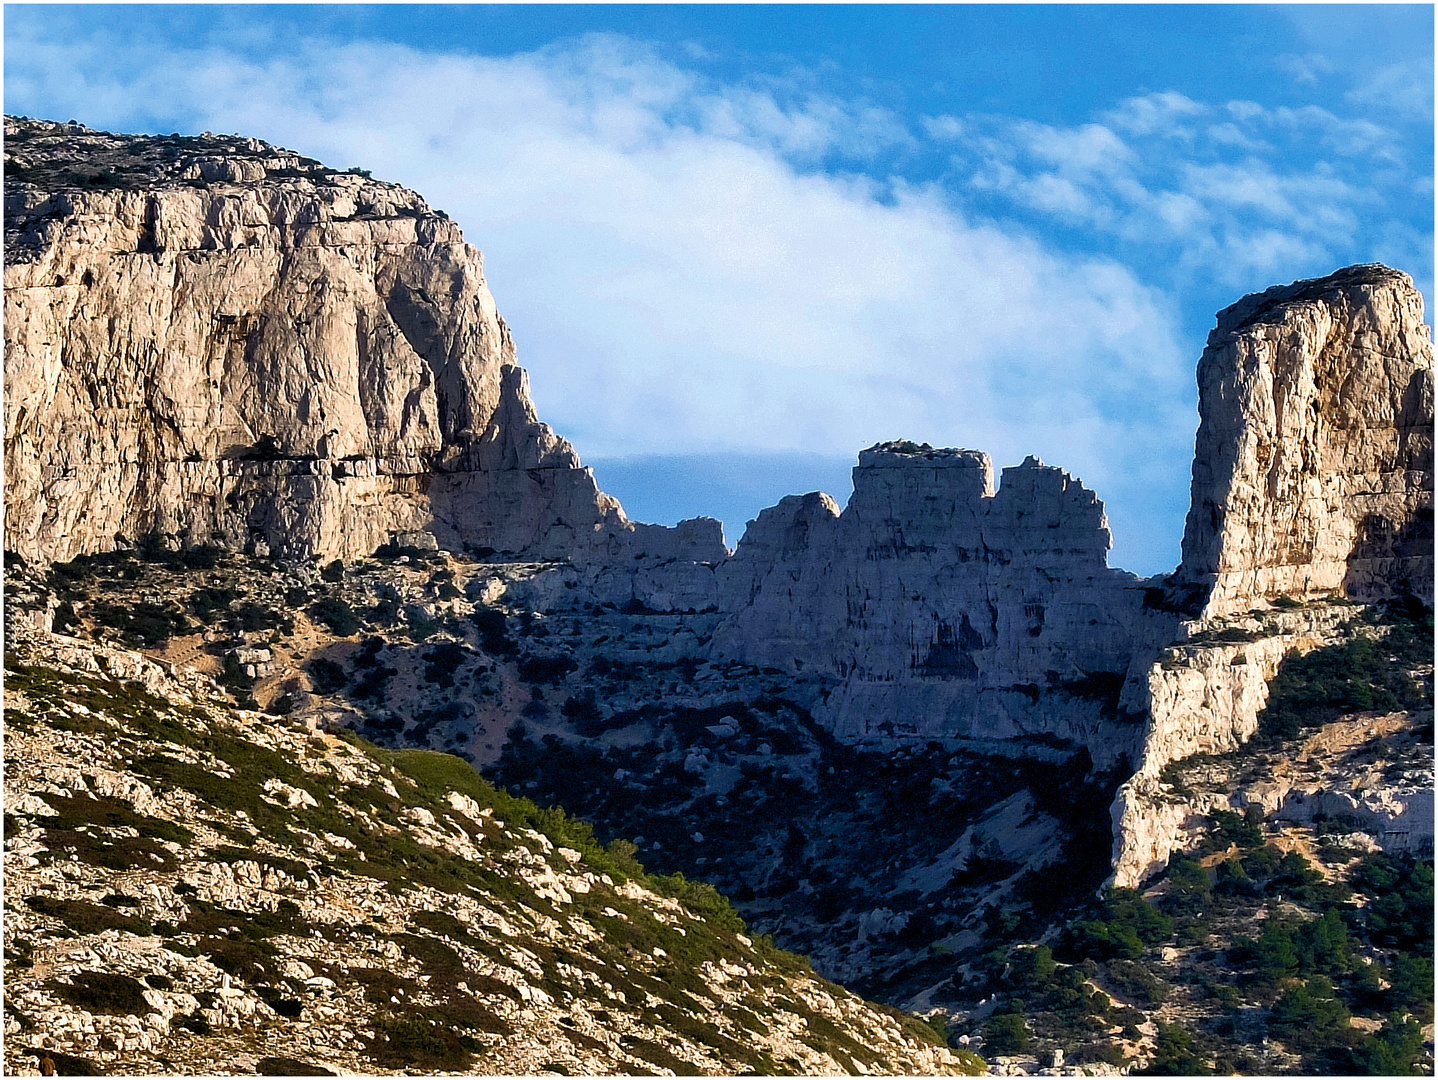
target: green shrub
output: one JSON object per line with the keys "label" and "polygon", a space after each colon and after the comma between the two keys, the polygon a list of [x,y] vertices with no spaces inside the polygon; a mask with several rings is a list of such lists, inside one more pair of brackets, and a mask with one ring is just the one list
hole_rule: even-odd
{"label": "green shrub", "polygon": [[1010,956],[1011,976],[1016,987],[1026,993],[1039,992],[1049,987],[1053,982],[1057,968],[1050,947],[1046,945],[1014,949]]}
{"label": "green shrub", "polygon": [[67,1054],[52,1048],[33,1047],[24,1052],[28,1055],[35,1058],[37,1063],[47,1057],[55,1063],[56,1073],[60,1077],[99,1076],[106,1075],[105,1071],[93,1060],[80,1056]]}
{"label": "green shrub", "polygon": [[699,1071],[694,1064],[678,1057],[662,1044],[634,1036],[626,1035],[621,1038],[621,1044],[628,1053],[650,1064],[669,1069],[677,1076],[697,1076]]}
{"label": "green shrub", "polygon": [[263,1076],[287,1076],[291,1077],[332,1076],[336,1074],[321,1066],[295,1058],[280,1056],[268,1056],[260,1058],[255,1067],[256,1074]]}
{"label": "green shrub", "polygon": [[1264,837],[1262,828],[1263,814],[1256,807],[1252,807],[1242,816],[1230,810],[1216,810],[1209,817],[1209,835],[1214,844],[1214,850],[1220,850],[1234,843],[1244,850],[1264,846]]}
{"label": "green shrub", "polygon": [[453,642],[443,642],[432,647],[422,655],[425,662],[424,675],[426,681],[444,688],[448,688],[454,686],[456,672],[472,654],[461,645]]}
{"label": "green shrub", "polygon": [[1425,1054],[1422,1028],[1413,1020],[1398,1022],[1390,1018],[1381,1030],[1363,1040],[1353,1054],[1351,1073],[1376,1076],[1432,1075],[1429,1070],[1420,1066]]}
{"label": "green shrub", "polygon": [[540,684],[557,684],[569,673],[577,669],[577,664],[573,658],[566,656],[530,656],[522,659],[517,666],[520,679],[526,682]]}
{"label": "green shrub", "polygon": [[1320,976],[1314,976],[1305,983],[1292,987],[1286,991],[1273,1007],[1268,1021],[1270,1030],[1291,1045],[1300,1048],[1314,1047],[1332,1041],[1339,1034],[1348,1029],[1351,1012],[1334,995],[1333,984]]}
{"label": "green shrub", "polygon": [[115,603],[105,600],[95,600],[88,605],[87,614],[95,624],[117,630],[127,644],[150,647],[188,628],[188,621],[170,605],[143,601]]}
{"label": "green shrub", "polygon": [[230,604],[239,598],[238,592],[230,588],[217,588],[205,587],[196,590],[188,599],[187,604],[192,614],[204,625],[211,625],[218,614],[228,612]]}
{"label": "green shrub", "polygon": [[1355,632],[1348,640],[1285,659],[1269,686],[1269,701],[1259,717],[1259,735],[1270,741],[1296,738],[1303,729],[1331,721],[1346,712],[1424,707],[1424,697],[1408,672],[1411,667],[1433,662],[1431,614],[1426,627],[1402,617],[1394,621],[1387,636],[1380,639],[1367,632]]}
{"label": "green shrub", "polygon": [[1129,960],[1115,960],[1107,964],[1108,977],[1125,995],[1145,1005],[1152,1006],[1160,1005],[1168,999],[1172,988],[1165,982],[1154,975],[1142,964]]}
{"label": "green shrub", "polygon": [[1191,1034],[1178,1025],[1157,1021],[1158,1032],[1155,1056],[1146,1068],[1139,1071],[1139,1075],[1208,1076],[1213,1075],[1213,1069],[1193,1051]]}
{"label": "green shrub", "polygon": [[349,683],[349,678],[344,669],[338,662],[322,657],[309,660],[304,666],[315,692],[321,694],[332,694],[344,688]]}
{"label": "green shrub", "polygon": [[1026,1053],[1033,1044],[1023,1016],[1012,1011],[991,1016],[984,1028],[985,1048],[989,1055],[1000,1055],[1005,1056]]}
{"label": "green shrub", "polygon": [[62,900],[40,896],[31,896],[24,899],[27,906],[39,913],[57,918],[68,927],[80,934],[94,934],[109,929],[121,930],[141,936],[150,936],[153,932],[151,925],[141,917],[122,914],[109,907],[82,900]]}
{"label": "green shrub", "polygon": [[308,612],[312,619],[323,625],[336,635],[342,637],[348,637],[358,632],[361,625],[358,618],[351,607],[345,601],[332,597],[324,597],[309,607]]}
{"label": "green shrub", "polygon": [[1338,976],[1346,974],[1353,969],[1354,961],[1347,928],[1337,908],[1329,908],[1322,917],[1303,924],[1294,934],[1294,944],[1299,957],[1301,973],[1316,973],[1328,976]]}
{"label": "green shrub", "polygon": [[1429,954],[1433,951],[1434,865],[1431,860],[1417,860],[1410,856],[1377,853],[1362,861],[1350,874],[1350,884],[1372,898],[1362,911],[1367,931],[1375,944],[1412,953]]}
{"label": "green shrub", "polygon": [[477,607],[470,617],[480,635],[483,650],[490,655],[502,657],[511,656],[517,651],[518,645],[509,632],[506,614],[498,609]]}
{"label": "green shrub", "polygon": [[1434,1014],[1434,961],[1432,956],[1409,956],[1400,954],[1389,964],[1388,977],[1391,984],[1386,994],[1391,1012],[1395,1015],[1411,1013],[1425,1023],[1432,1023]]}
{"label": "green shrub", "polygon": [[416,1067],[451,1072],[462,1072],[469,1068],[473,1060],[473,1050],[453,1031],[417,1012],[377,1017],[373,1025],[376,1036],[373,1049],[377,1060],[386,1068]]}

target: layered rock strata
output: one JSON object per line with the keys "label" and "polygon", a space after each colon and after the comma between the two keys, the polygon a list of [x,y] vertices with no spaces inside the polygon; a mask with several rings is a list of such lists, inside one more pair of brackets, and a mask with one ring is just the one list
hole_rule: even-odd
{"label": "layered rock strata", "polygon": [[248,138],[119,137],[64,124],[7,119],[5,329],[6,547],[29,558],[64,559],[146,533],[295,557],[367,554],[399,533],[429,532],[443,547],[522,552],[538,557],[686,557],[702,561],[725,556],[719,525],[637,534],[566,442],[537,420],[510,336],[485,281],[480,253],[465,243],[456,225],[410,190],[341,172]]}
{"label": "layered rock strata", "polygon": [[[1179,633],[1193,640],[1166,647],[1154,663],[1136,667],[1125,684],[1122,705],[1127,714],[1144,717],[1135,774],[1120,787],[1111,811],[1114,823],[1114,883],[1130,888],[1166,865],[1169,855],[1189,842],[1192,822],[1213,810],[1227,807],[1226,798],[1217,796],[1187,806],[1167,798],[1159,776],[1167,765],[1195,755],[1224,753],[1245,744],[1258,730],[1259,715],[1268,701],[1269,685],[1284,657],[1331,643],[1353,612],[1345,607],[1322,606],[1309,610],[1267,612],[1261,617],[1183,623]],[[1226,633],[1251,639],[1234,644],[1211,640],[1213,635]]]}
{"label": "layered rock strata", "polygon": [[752,522],[734,556],[717,571],[729,612],[712,639],[713,653],[793,672],[826,674],[840,681],[820,716],[840,737],[859,738],[888,734],[1009,737],[1043,733],[1121,752],[1123,740],[1097,736],[1118,722],[1113,706],[1139,624],[1144,621],[1137,578],[1106,566],[1110,537],[1101,502],[1070,475],[1033,458],[1005,471],[996,491],[988,455],[968,450],[940,450],[888,442],[864,451],[854,472],[854,495],[842,513],[826,494],[787,498]]}
{"label": "layered rock strata", "polygon": [[1201,419],[1193,468],[1192,501],[1184,538],[1180,578],[1205,587],[1207,614],[1246,610],[1259,600],[1276,596],[1312,597],[1337,594],[1366,600],[1410,592],[1433,602],[1432,468],[1433,366],[1431,332],[1423,321],[1423,300],[1408,276],[1380,265],[1367,265],[1251,295],[1220,313],[1198,368]]}

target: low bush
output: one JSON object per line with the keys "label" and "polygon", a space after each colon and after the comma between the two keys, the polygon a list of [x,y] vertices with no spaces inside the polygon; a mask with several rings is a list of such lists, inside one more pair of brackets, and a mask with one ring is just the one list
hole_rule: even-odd
{"label": "low bush", "polygon": [[56,996],[66,1003],[93,1013],[116,1015],[141,1015],[151,1010],[144,996],[144,985],[132,977],[123,974],[102,972],[80,972],[74,975],[72,983],[52,982],[46,985]]}
{"label": "low bush", "polygon": [[338,662],[322,657],[308,661],[304,666],[314,691],[320,694],[331,694],[343,689],[350,680],[344,669]]}
{"label": "low bush", "polygon": [[987,1022],[984,1029],[985,1049],[989,1055],[1001,1055],[1005,1056],[1025,1053],[1031,1048],[1032,1042],[1024,1017],[1020,1013],[1009,1012],[994,1014]]}
{"label": "low bush", "polygon": [[189,624],[183,615],[170,605],[142,601],[119,604],[104,600],[95,600],[88,605],[87,614],[95,624],[118,631],[122,639],[128,644],[150,647],[187,629]]}
{"label": "low bush", "polygon": [[109,907],[82,900],[62,900],[40,896],[29,896],[24,902],[37,913],[54,917],[79,934],[96,934],[108,929],[121,930],[141,936],[149,936],[154,932],[149,922],[137,916],[124,915]]}
{"label": "low bush", "polygon": [[569,673],[577,669],[577,664],[573,658],[566,656],[529,656],[519,660],[518,673],[521,680],[536,684],[557,684]]}
{"label": "low bush", "polygon": [[335,1073],[323,1067],[304,1060],[282,1056],[267,1056],[259,1059],[255,1066],[256,1075],[267,1076],[288,1076],[292,1077],[325,1076],[335,1076]]}
{"label": "low bush", "polygon": [[353,609],[345,601],[332,597],[324,597],[309,608],[308,613],[315,621],[323,625],[334,634],[341,637],[348,637],[358,632],[361,625]]}

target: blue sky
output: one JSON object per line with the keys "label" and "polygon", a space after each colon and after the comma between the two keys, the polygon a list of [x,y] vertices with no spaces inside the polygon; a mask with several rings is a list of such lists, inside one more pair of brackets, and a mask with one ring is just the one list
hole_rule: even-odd
{"label": "blue sky", "polygon": [[724,519],[731,544],[752,515],[785,493],[821,488],[846,499],[846,471],[860,448],[889,437],[988,450],[999,469],[1033,452],[1079,476],[1105,500],[1116,538],[1111,564],[1150,574],[1177,564],[1196,421],[1193,370],[1216,311],[1248,292],[1366,260],[1404,268],[1431,299],[1433,279],[1433,8],[1429,6],[236,6],[5,6],[5,111],[127,131],[240,132],[413,187],[454,217],[485,255],[488,278],[530,374],[540,415],[569,439],[636,519],[662,520],[706,512]]}

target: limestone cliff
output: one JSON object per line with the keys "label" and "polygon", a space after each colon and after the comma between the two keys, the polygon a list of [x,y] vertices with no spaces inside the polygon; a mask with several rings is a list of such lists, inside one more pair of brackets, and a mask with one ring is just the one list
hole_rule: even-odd
{"label": "limestone cliff", "polygon": [[1268,696],[1268,686],[1284,657],[1334,641],[1339,626],[1353,617],[1350,608],[1320,605],[1312,609],[1269,611],[1259,616],[1183,623],[1179,631],[1187,640],[1166,647],[1154,662],[1135,666],[1125,686],[1123,704],[1126,713],[1143,717],[1141,748],[1135,756],[1136,772],[1120,789],[1113,805],[1115,884],[1130,888],[1165,865],[1170,854],[1187,843],[1197,818],[1228,805],[1225,796],[1183,804],[1166,797],[1158,777],[1166,765],[1197,755],[1209,755],[1234,750],[1254,736]]}
{"label": "limestone cliff", "polygon": [[844,511],[822,493],[788,498],[753,521],[732,559],[718,570],[728,615],[714,634],[713,652],[781,670],[824,674],[843,680],[818,715],[844,738],[892,734],[1006,737],[1044,733],[1088,743],[1112,760],[1127,747],[1124,738],[1111,736],[1118,717],[1113,707],[1143,614],[1137,578],[1106,566],[1110,536],[1100,500],[1069,475],[1032,458],[1005,471],[996,492],[989,458],[983,453],[886,442],[860,454],[852,498]]}
{"label": "limestone cliff", "polygon": [[1408,591],[1433,602],[1432,468],[1433,364],[1431,333],[1423,321],[1423,301],[1407,274],[1369,264],[1249,296],[1220,313],[1198,368],[1201,419],[1193,468],[1192,502],[1183,543],[1182,579],[1205,587],[1208,614],[1247,609],[1259,600],[1280,595],[1378,598]]}
{"label": "limestone cliff", "polygon": [[655,533],[639,543],[616,502],[601,493],[569,444],[537,421],[510,336],[485,282],[480,254],[465,243],[457,227],[414,193],[356,172],[342,173],[253,139],[114,136],[70,125],[7,118],[5,330],[6,547],[30,558],[63,559],[145,533],[293,556],[366,554],[398,534],[429,533],[446,548],[488,548],[547,557],[685,553],[699,560],[724,556],[716,523],[689,544]]}
{"label": "limestone cliff", "polygon": [[[1322,638],[1324,626],[1284,622],[1271,600],[1416,594],[1432,605],[1432,349],[1420,298],[1405,274],[1370,265],[1252,295],[1222,312],[1199,366],[1200,419],[1182,564],[1166,582],[1144,582],[1108,566],[1109,531],[1100,500],[1067,473],[1031,458],[995,479],[986,454],[886,442],[861,453],[847,507],[820,493],[789,497],[757,516],[730,558],[716,522],[702,518],[671,528],[631,524],[565,442],[537,420],[513,343],[486,284],[480,257],[449,220],[411,192],[241,137],[124,137],[40,121],[6,120],[5,547],[37,561],[62,560],[144,534],[295,558],[365,555],[387,541],[548,562],[511,591],[530,611],[607,606],[627,618],[670,612],[696,617],[651,660],[751,664],[842,739],[1022,740],[1048,751],[1085,749],[1100,769],[1127,763],[1139,775],[1117,804],[1119,859],[1143,872],[1162,843],[1143,841],[1143,785],[1172,760],[1236,747],[1252,734],[1271,674],[1284,653]],[[1261,619],[1241,648],[1194,648],[1185,638],[1252,611]]]}

